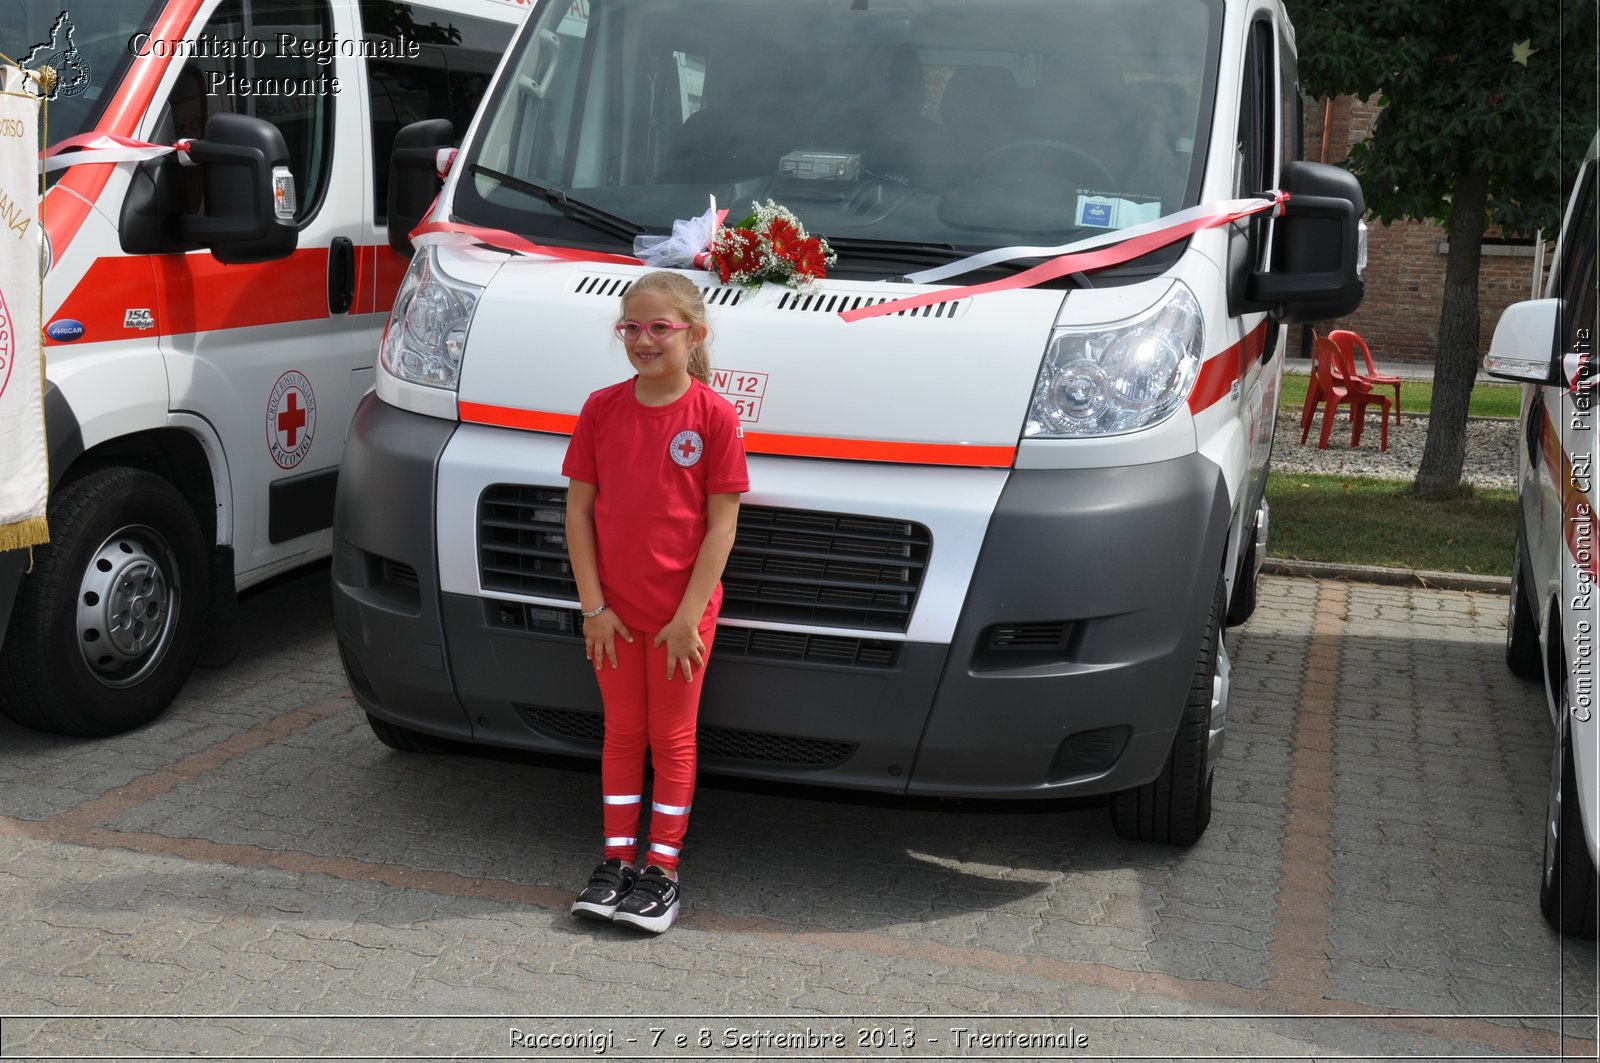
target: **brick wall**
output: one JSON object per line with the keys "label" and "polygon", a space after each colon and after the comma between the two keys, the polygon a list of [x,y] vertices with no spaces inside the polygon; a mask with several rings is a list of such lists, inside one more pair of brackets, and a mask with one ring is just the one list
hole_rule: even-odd
{"label": "brick wall", "polygon": [[[1434,359],[1446,259],[1446,230],[1430,222],[1398,222],[1386,227],[1369,216],[1369,252],[1364,303],[1357,313],[1339,321],[1316,324],[1318,331],[1349,327],[1366,338],[1377,359],[1431,363]],[[1379,109],[1374,101],[1342,96],[1332,101],[1306,99],[1305,157],[1336,164],[1346,159],[1350,145],[1369,136]],[[1532,295],[1533,248],[1525,246],[1486,245],[1479,272],[1480,352],[1486,352],[1496,322],[1505,305]]]}

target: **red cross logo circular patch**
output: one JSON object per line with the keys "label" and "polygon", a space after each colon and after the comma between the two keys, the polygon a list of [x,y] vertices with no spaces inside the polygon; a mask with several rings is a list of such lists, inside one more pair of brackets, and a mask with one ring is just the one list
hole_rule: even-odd
{"label": "red cross logo circular patch", "polygon": [[687,467],[692,466],[700,460],[704,449],[702,437],[694,430],[685,430],[678,433],[672,440],[669,450],[673,460],[681,466]]}
{"label": "red cross logo circular patch", "polygon": [[266,414],[266,439],[272,459],[281,468],[292,469],[302,461],[310,449],[316,421],[316,402],[310,382],[302,372],[290,370],[282,374],[273,387]]}

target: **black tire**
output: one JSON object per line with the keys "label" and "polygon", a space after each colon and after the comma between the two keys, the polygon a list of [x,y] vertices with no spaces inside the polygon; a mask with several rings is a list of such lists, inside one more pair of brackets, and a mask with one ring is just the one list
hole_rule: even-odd
{"label": "black tire", "polygon": [[1541,677],[1542,669],[1536,614],[1529,602],[1524,577],[1522,538],[1519,530],[1514,556],[1508,608],[1505,655],[1507,665],[1512,674],[1525,679],[1535,679]]}
{"label": "black tire", "polygon": [[165,710],[190,676],[204,631],[209,591],[209,553],[197,519],[182,495],[166,480],[140,469],[116,467],[94,470],[61,486],[49,501],[48,518],[52,542],[34,550],[34,570],[20,585],[0,666],[0,710],[19,724],[52,733],[91,737],[119,734],[148,722]]}
{"label": "black tire", "polygon": [[[1600,885],[1585,839],[1579,806],[1579,796],[1569,732],[1563,725],[1554,745],[1548,793],[1543,868],[1540,886],[1540,906],[1546,922],[1559,933],[1589,939],[1596,938],[1597,907],[1600,903]],[[1563,723],[1568,709],[1567,696],[1563,690],[1561,709]]]}
{"label": "black tire", "polygon": [[1213,697],[1227,697],[1226,688],[1219,693],[1216,682],[1225,651],[1222,641],[1222,625],[1225,609],[1225,583],[1219,578],[1180,723],[1162,773],[1148,784],[1111,794],[1110,811],[1113,827],[1120,836],[1133,840],[1180,846],[1191,846],[1204,834],[1211,816],[1213,775],[1207,763]]}
{"label": "black tire", "polygon": [[403,752],[433,754],[449,752],[453,746],[450,741],[392,724],[368,714],[367,719],[372,732],[385,746]]}

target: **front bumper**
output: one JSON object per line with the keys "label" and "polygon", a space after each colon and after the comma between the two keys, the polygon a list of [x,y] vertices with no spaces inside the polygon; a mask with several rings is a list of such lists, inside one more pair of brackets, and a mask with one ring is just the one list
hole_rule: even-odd
{"label": "front bumper", "polygon": [[[983,796],[1099,794],[1141,784],[1160,773],[1185,700],[1226,542],[1230,506],[1220,469],[1193,455],[1137,467],[1088,470],[933,470],[881,465],[752,458],[753,504],[816,508],[821,491],[833,509],[897,516],[913,510],[932,532],[927,574],[904,632],[887,632],[740,618],[725,604],[700,712],[702,766],[721,773],[909,794]],[[370,714],[420,732],[487,744],[567,754],[597,755],[602,732],[600,696],[570,614],[575,604],[466,586],[478,566],[474,500],[495,483],[565,486],[557,471],[565,441],[538,434],[459,426],[399,411],[368,395],[352,426],[337,503],[334,569],[336,634],[357,701]]]}

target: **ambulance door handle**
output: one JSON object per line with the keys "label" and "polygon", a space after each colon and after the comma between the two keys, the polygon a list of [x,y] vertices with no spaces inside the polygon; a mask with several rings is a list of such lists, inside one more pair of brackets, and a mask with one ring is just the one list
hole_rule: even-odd
{"label": "ambulance door handle", "polygon": [[355,261],[352,241],[345,237],[335,237],[330,245],[328,276],[328,301],[330,314],[343,314],[348,312],[353,302],[355,279]]}

